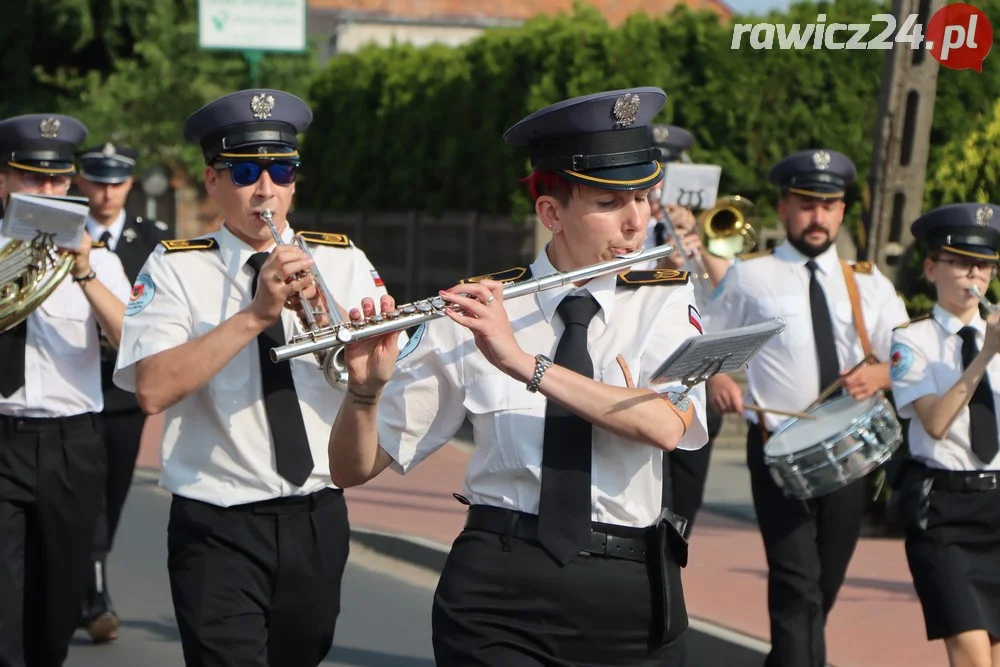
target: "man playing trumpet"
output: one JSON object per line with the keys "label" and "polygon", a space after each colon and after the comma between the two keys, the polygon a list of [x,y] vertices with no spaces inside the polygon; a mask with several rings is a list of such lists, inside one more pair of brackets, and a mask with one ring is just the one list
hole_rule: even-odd
{"label": "man playing trumpet", "polygon": [[220,231],[187,241],[166,241],[152,254],[135,282],[126,318],[114,382],[137,395],[140,406],[149,414],[166,411],[161,484],[174,494],[168,533],[168,566],[175,612],[187,665],[241,664],[316,667],[330,650],[339,609],[341,579],[348,555],[349,526],[343,493],[330,480],[326,443],[343,394],[329,384],[313,355],[273,364],[268,353],[295,332],[299,316],[290,307],[337,308],[316,290],[314,271],[342,298],[352,302],[386,293],[365,254],[341,234],[301,234],[313,248],[310,254],[295,246],[287,219],[300,162],[297,136],[311,124],[312,113],[301,99],[277,90],[244,90],[221,97],[193,114],[184,125],[185,138],[201,145],[206,162],[205,187],[225,217]]}

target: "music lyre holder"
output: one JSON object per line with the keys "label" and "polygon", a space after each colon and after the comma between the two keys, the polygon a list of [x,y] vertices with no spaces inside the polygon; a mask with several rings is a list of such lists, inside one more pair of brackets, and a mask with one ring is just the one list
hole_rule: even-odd
{"label": "music lyre holder", "polygon": [[730,373],[745,368],[750,359],[774,336],[784,330],[784,319],[775,318],[767,322],[717,333],[712,333],[687,339],[660,366],[651,378],[651,384],[680,383],[686,388],[682,393],[668,392],[667,397],[682,411],[689,407],[688,393],[697,385],[720,373]]}

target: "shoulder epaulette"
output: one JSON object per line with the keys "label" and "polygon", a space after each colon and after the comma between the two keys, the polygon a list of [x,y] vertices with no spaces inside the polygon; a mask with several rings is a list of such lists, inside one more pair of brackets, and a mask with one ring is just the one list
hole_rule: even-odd
{"label": "shoulder epaulette", "polygon": [[348,236],[344,234],[303,231],[298,233],[301,238],[306,241],[313,244],[340,247],[349,247],[350,244]]}
{"label": "shoulder epaulette", "polygon": [[206,250],[218,248],[218,242],[213,238],[198,238],[194,239],[174,240],[164,240],[159,243],[165,248],[165,252],[172,252],[188,250]]}
{"label": "shoulder epaulette", "polygon": [[462,279],[459,284],[477,283],[486,280],[490,280],[505,283],[514,282],[532,277],[531,276],[529,269],[522,267],[515,267],[510,269],[488,274]]}
{"label": "shoulder epaulette", "polygon": [[91,242],[91,248],[105,248],[108,246],[105,242],[97,240],[95,240]]}
{"label": "shoulder epaulette", "polygon": [[931,318],[931,313],[929,312],[918,316],[911,319],[907,322],[893,328],[893,331],[907,328],[910,324]]}
{"label": "shoulder epaulette", "polygon": [[738,259],[742,261],[746,261],[752,259],[767,256],[772,254],[774,250],[772,247],[767,249],[755,252],[751,252],[739,255],[738,254]]}
{"label": "shoulder epaulette", "polygon": [[689,272],[683,272],[672,269],[661,269],[659,270],[642,270],[632,271],[618,275],[617,286],[623,286],[636,287],[644,285],[657,284],[686,284],[689,280],[690,276]]}
{"label": "shoulder epaulette", "polygon": [[866,260],[862,260],[854,263],[853,268],[854,272],[856,273],[868,275],[873,273],[873,266],[871,262]]}

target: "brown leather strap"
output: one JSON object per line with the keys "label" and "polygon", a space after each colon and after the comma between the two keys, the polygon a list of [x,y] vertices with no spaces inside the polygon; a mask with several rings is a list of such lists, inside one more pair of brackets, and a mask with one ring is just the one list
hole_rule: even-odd
{"label": "brown leather strap", "polygon": [[853,268],[849,263],[840,258],[840,262],[845,279],[851,305],[854,323],[862,345],[863,353],[866,358],[872,356],[870,341],[863,317],[858,289],[854,273]]}

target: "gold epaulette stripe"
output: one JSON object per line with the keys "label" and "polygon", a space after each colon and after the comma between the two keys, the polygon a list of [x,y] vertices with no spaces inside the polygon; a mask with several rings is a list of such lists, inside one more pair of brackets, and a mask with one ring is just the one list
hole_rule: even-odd
{"label": "gold epaulette stripe", "polygon": [[617,282],[619,286],[636,286],[652,284],[684,284],[689,281],[690,275],[687,271],[683,272],[672,269],[662,269],[660,270],[650,270],[632,271],[618,275],[618,280]]}
{"label": "gold epaulette stripe", "polygon": [[855,273],[863,274],[865,275],[872,274],[873,270],[873,266],[871,262],[866,260],[862,260],[855,263],[853,267]]}
{"label": "gold epaulette stripe", "polygon": [[918,316],[911,319],[907,322],[893,328],[893,331],[907,328],[910,324],[931,318],[931,313],[929,312]]}
{"label": "gold epaulette stripe", "polygon": [[766,256],[773,254],[773,248],[769,248],[761,251],[752,252],[740,255],[737,257],[742,261],[746,261],[748,260]]}
{"label": "gold epaulette stripe", "polygon": [[105,242],[97,240],[95,240],[91,242],[91,248],[105,248],[108,246]]}
{"label": "gold epaulette stripe", "polygon": [[303,231],[298,233],[301,238],[306,241],[313,244],[334,246],[337,247],[349,247],[350,243],[348,236],[344,234]]}
{"label": "gold epaulette stripe", "polygon": [[199,239],[165,240],[160,242],[165,249],[165,252],[172,252],[188,250],[205,250],[218,248],[218,242],[213,238],[201,238]]}
{"label": "gold epaulette stripe", "polygon": [[515,281],[520,279],[528,273],[528,269],[523,267],[515,267],[513,268],[489,274],[463,279],[459,282],[461,284],[477,283],[485,280],[490,280],[503,283]]}

